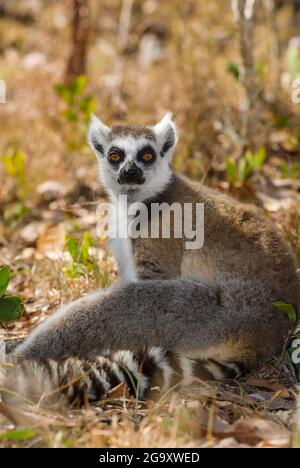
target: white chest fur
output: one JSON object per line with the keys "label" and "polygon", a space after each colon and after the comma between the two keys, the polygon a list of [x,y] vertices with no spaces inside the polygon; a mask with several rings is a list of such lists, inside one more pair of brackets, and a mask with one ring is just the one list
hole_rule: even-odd
{"label": "white chest fur", "polygon": [[110,243],[113,254],[118,264],[121,278],[124,282],[133,282],[137,280],[134,264],[132,244],[132,241],[128,235],[128,226],[129,220],[127,214],[127,209],[117,203],[115,206],[114,214],[111,218],[110,223]]}

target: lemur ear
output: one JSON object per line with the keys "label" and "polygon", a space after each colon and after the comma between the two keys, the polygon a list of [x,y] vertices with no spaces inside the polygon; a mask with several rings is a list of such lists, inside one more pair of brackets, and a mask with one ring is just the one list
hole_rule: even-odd
{"label": "lemur ear", "polygon": [[92,113],[91,120],[89,130],[88,139],[89,143],[99,157],[99,155],[104,155],[104,147],[108,136],[110,132],[110,128],[108,127],[99,119]]}
{"label": "lemur ear", "polygon": [[160,152],[162,157],[171,152],[174,148],[177,143],[178,139],[178,134],[176,126],[172,118],[172,113],[168,112],[164,116],[161,121],[154,126],[153,130],[157,139],[158,144],[160,148]]}

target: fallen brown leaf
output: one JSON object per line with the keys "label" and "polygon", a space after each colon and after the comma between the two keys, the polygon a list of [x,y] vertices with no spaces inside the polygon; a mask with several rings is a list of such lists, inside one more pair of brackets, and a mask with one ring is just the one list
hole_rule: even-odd
{"label": "fallen brown leaf", "polygon": [[291,440],[290,432],[285,428],[274,421],[253,417],[248,417],[246,418],[240,419],[229,428],[228,431],[238,442],[251,445],[252,446],[256,446],[261,443],[265,447],[289,448]]}
{"label": "fallen brown leaf", "polygon": [[278,396],[285,399],[291,399],[291,394],[287,388],[279,382],[256,378],[250,378],[247,382],[252,386],[265,390],[267,390],[278,393]]}

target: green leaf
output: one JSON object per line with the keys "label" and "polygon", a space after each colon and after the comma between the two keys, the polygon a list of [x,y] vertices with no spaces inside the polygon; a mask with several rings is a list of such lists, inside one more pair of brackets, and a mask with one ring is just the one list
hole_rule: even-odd
{"label": "green leaf", "polygon": [[238,179],[240,182],[244,182],[251,174],[252,170],[251,164],[249,162],[246,157],[244,157],[239,161],[238,172]]}
{"label": "green leaf", "polygon": [[102,288],[106,288],[109,284],[109,273],[106,271],[102,273],[101,278],[101,282]]}
{"label": "green leaf", "polygon": [[69,88],[62,84],[58,83],[53,86],[53,87],[57,94],[64,100],[66,104],[71,105],[73,102],[73,96]]}
{"label": "green leaf", "polygon": [[83,235],[83,239],[81,247],[81,251],[80,260],[85,266],[88,262],[89,258],[89,252],[91,245],[91,236],[89,232],[85,232]]}
{"label": "green leaf", "polygon": [[0,297],[2,297],[6,291],[10,280],[10,272],[8,267],[7,266],[3,266],[1,267],[0,268]]}
{"label": "green leaf", "polygon": [[18,175],[20,175],[24,173],[25,171],[26,157],[24,152],[22,151],[18,151],[14,153],[13,159],[16,170]]}
{"label": "green leaf", "polygon": [[69,110],[64,111],[63,114],[66,119],[70,122],[74,122],[78,120],[78,116],[76,112],[73,111],[68,109]]}
{"label": "green leaf", "polygon": [[8,175],[14,178],[24,178],[25,176],[25,171],[26,157],[24,152],[20,151],[16,151],[12,154],[4,154],[1,158],[3,164]]}
{"label": "green leaf", "polygon": [[255,67],[256,74],[260,79],[263,76],[266,65],[266,63],[261,61],[262,62],[258,62]]}
{"label": "green leaf", "polygon": [[239,68],[238,65],[232,62],[229,62],[227,66],[227,70],[235,79],[239,81],[241,78],[241,73]]}
{"label": "green leaf", "polygon": [[20,304],[22,304],[22,302],[23,302],[21,297],[17,296],[5,296],[6,299],[14,301]]}
{"label": "green leaf", "polygon": [[7,154],[4,154],[1,158],[3,164],[6,171],[9,176],[14,177],[16,176],[16,172],[15,169],[11,155]]}
{"label": "green leaf", "polygon": [[257,170],[261,170],[263,167],[266,161],[267,154],[266,153],[266,149],[263,147],[261,147],[257,152],[255,156],[255,165],[256,165],[255,169]]}
{"label": "green leaf", "polygon": [[274,115],[273,120],[275,128],[280,129],[292,128],[292,122],[290,117],[286,115],[276,114],[278,115]]}
{"label": "green leaf", "polygon": [[236,182],[238,178],[237,174],[237,170],[234,163],[231,158],[227,158],[226,161],[226,166],[227,180],[232,183]]}
{"label": "green leaf", "polygon": [[95,112],[96,108],[96,101],[91,97],[93,96],[84,96],[79,104],[79,107],[80,111],[84,113],[86,118],[89,119],[91,114],[91,113]]}
{"label": "green leaf", "polygon": [[74,263],[78,262],[80,255],[80,253],[78,245],[75,239],[68,235],[66,237],[66,245],[67,249],[70,254]]}
{"label": "green leaf", "polygon": [[21,301],[20,302],[20,298],[6,296],[1,298],[0,299],[0,322],[5,323],[6,323],[19,319],[24,313],[24,307]]}
{"label": "green leaf", "polygon": [[292,179],[296,179],[300,178],[300,163],[286,163],[281,166],[281,173],[283,177],[292,178]]}
{"label": "green leaf", "polygon": [[295,309],[293,306],[293,305],[285,303],[286,302],[276,301],[278,302],[273,302],[273,306],[278,310],[281,312],[285,313],[288,315],[291,327],[295,325],[297,321],[297,317]]}
{"label": "green leaf", "polygon": [[4,213],[3,218],[6,223],[11,223],[20,221],[28,214],[29,210],[27,206],[22,203],[18,202],[11,205],[9,205],[4,211]]}
{"label": "green leaf", "polygon": [[0,434],[0,440],[10,440],[21,441],[25,441],[32,438],[32,437],[36,436],[36,432],[32,431],[11,431],[3,434]]}
{"label": "green leaf", "polygon": [[87,84],[87,78],[85,75],[81,75],[73,81],[70,88],[73,95],[74,96],[79,96],[85,91]]}

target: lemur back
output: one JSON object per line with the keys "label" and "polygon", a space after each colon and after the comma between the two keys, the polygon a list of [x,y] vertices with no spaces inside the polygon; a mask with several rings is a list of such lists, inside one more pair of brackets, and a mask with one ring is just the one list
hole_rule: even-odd
{"label": "lemur back", "polygon": [[[243,205],[222,194],[174,173],[171,168],[172,154],[177,141],[177,130],[169,115],[153,127],[117,127],[110,129],[94,117],[92,121],[89,140],[99,160],[100,176],[114,206],[118,205],[119,196],[127,195],[129,206],[141,201],[149,208],[155,203],[177,204],[181,206],[204,204],[204,243],[202,248],[187,250],[185,235],[177,237],[172,229],[169,238],[138,237],[118,238],[113,240],[113,250],[119,263],[122,281],[108,289],[91,294],[63,307],[55,314],[34,330],[24,344],[18,347],[12,359],[23,359],[20,370],[25,376],[29,365],[28,361],[38,363],[38,368],[50,373],[57,387],[83,371],[85,376],[69,386],[69,396],[83,400],[81,391],[85,389],[88,401],[96,400],[119,382],[128,382],[126,375],[132,375],[134,383],[140,380],[142,391],[137,395],[144,398],[154,385],[164,388],[182,379],[188,383],[194,378],[219,379],[236,376],[281,355],[290,332],[289,318],[272,304],[277,300],[293,305],[298,314],[300,307],[300,282],[292,252],[275,227],[258,213],[257,209]],[[142,228],[149,232],[149,223],[157,222],[161,233],[161,217],[155,219],[146,218]],[[193,211],[192,225],[198,224]],[[110,355],[104,358],[103,353],[110,349]]]}

